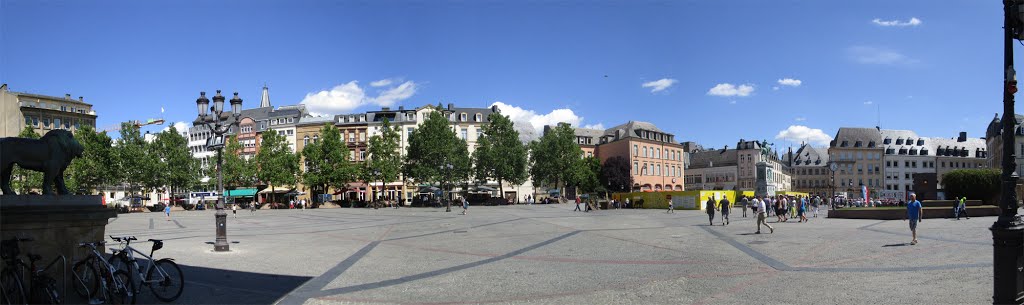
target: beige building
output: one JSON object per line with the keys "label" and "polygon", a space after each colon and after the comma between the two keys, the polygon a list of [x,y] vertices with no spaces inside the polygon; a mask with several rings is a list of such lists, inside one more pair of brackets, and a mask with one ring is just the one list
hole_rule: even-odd
{"label": "beige building", "polygon": [[829,151],[829,160],[837,164],[838,168],[835,174],[836,192],[846,192],[849,198],[859,198],[863,197],[861,190],[862,186],[866,186],[871,194],[880,194],[880,190],[884,190],[883,154],[882,137],[878,128],[856,128],[844,127],[839,129],[835,138],[830,144]]}
{"label": "beige building", "polygon": [[963,169],[974,169],[987,167],[987,159],[989,155],[986,146],[986,140],[978,138],[968,138],[965,132],[961,132],[957,138],[933,138],[932,140],[936,147],[935,153],[936,157],[936,169],[938,185],[938,189],[944,189],[942,178],[944,174],[954,170]]}
{"label": "beige building", "polygon": [[[646,191],[683,190],[684,164],[683,146],[675,141],[675,136],[658,128],[652,123],[637,121],[630,121],[626,123],[605,130],[581,129],[576,130],[577,142],[583,151],[582,157],[587,157],[591,153],[599,159],[602,164],[610,158],[618,156],[626,158],[632,166],[633,191]],[[546,125],[545,130],[550,128]]]}
{"label": "beige building", "polygon": [[[1002,151],[1003,147],[1002,130],[1003,126],[1000,117],[997,113],[994,118],[988,125],[985,136],[987,152],[989,152],[986,156],[986,163],[989,168],[1002,169]],[[1024,120],[1024,116],[1015,113],[1014,134],[1016,147],[1014,147],[1018,174],[1024,174],[1024,129],[1021,125]]]}
{"label": "beige building", "polygon": [[684,184],[684,190],[737,190],[738,174],[738,155],[737,150],[724,148],[717,150],[697,151],[689,153],[689,167],[685,167]]}
{"label": "beige building", "polygon": [[97,117],[90,104],[86,103],[81,96],[74,100],[69,93],[62,97],[57,97],[37,94],[13,92],[9,90],[7,84],[1,84],[0,89],[0,128],[0,137],[15,137],[27,126],[32,126],[38,134],[42,135],[51,130],[60,129],[75,131],[83,125],[95,127]]}

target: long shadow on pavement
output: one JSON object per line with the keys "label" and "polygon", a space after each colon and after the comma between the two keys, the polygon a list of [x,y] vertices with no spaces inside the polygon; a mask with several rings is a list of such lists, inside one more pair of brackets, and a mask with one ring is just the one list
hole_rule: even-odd
{"label": "long shadow on pavement", "polygon": [[[241,271],[182,265],[180,266],[185,279],[185,286],[181,297],[173,303],[178,304],[271,304],[299,286],[311,279],[311,277],[245,272]],[[137,304],[157,304],[162,303],[154,297],[148,287],[141,287],[137,300]]]}

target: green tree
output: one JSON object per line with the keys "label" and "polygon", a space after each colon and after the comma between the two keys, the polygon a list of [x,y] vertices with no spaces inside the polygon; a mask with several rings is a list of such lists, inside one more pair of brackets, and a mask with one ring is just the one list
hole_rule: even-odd
{"label": "green tree", "polygon": [[614,192],[627,192],[632,189],[633,181],[629,160],[621,156],[616,156],[606,160],[601,169],[601,184],[605,186],[610,190]]}
{"label": "green tree", "polygon": [[493,112],[489,117],[489,123],[483,129],[483,135],[477,142],[477,147],[473,154],[474,174],[477,180],[482,181],[493,179],[498,182],[500,193],[504,196],[503,182],[508,182],[514,185],[520,185],[525,182],[528,177],[527,168],[528,157],[527,148],[519,139],[519,133],[513,127],[512,121],[506,116]]}
{"label": "green tree", "polygon": [[147,145],[139,131],[134,125],[128,122],[123,122],[121,125],[120,136],[114,149],[116,158],[116,173],[117,181],[127,186],[131,194],[137,194],[144,187],[148,187],[161,184],[157,172],[161,166],[147,151],[152,148]]}
{"label": "green tree", "polygon": [[596,192],[605,188],[601,187],[600,179],[601,165],[598,158],[591,156],[574,163],[574,168],[570,171],[571,175],[569,179],[569,184],[578,187],[580,192],[587,193]]}
{"label": "green tree", "polygon": [[341,189],[345,188],[347,184],[355,179],[355,167],[348,158],[349,154],[347,146],[342,142],[340,132],[330,124],[326,124],[321,128],[317,137],[310,143],[305,145],[301,154],[304,159],[305,169],[302,177],[305,184],[309,185],[312,192],[322,194],[327,193],[330,188]]}
{"label": "green tree", "polygon": [[575,134],[573,129],[569,124],[559,123],[556,127],[551,129],[538,140],[531,142],[530,146],[531,150],[530,158],[531,168],[530,172],[534,177],[534,184],[541,185],[554,184],[564,196],[563,183],[577,184],[581,181],[577,172],[582,167],[577,164],[581,161],[582,151],[575,141]]}
{"label": "green tree", "polygon": [[[41,190],[42,186],[43,174],[39,172],[21,168],[20,166],[16,166],[12,172],[12,178],[14,178],[11,184],[12,188],[19,194],[27,194],[32,190]],[[30,139],[39,139],[40,136],[31,126],[27,126],[19,133],[18,137]]]}
{"label": "green tree", "polygon": [[[222,170],[225,185],[236,187],[250,187],[255,185],[256,169],[255,164],[241,157],[241,153],[243,148],[237,138],[237,135],[231,135],[226,144],[223,153],[223,162]],[[217,174],[214,171],[213,175]]]}
{"label": "green tree", "polygon": [[278,135],[274,130],[269,130],[262,134],[262,140],[259,151],[255,158],[256,162],[259,166],[256,176],[262,181],[271,185],[271,193],[275,191],[276,186],[285,185],[294,185],[296,182],[296,176],[299,172],[297,155],[292,152],[284,136]]}
{"label": "green tree", "polygon": [[403,161],[399,145],[400,137],[400,129],[396,126],[391,126],[390,122],[385,118],[382,123],[380,133],[371,137],[368,143],[368,156],[369,160],[365,163],[364,175],[369,175],[370,180],[375,182],[380,181],[384,183],[398,180],[401,173]]}
{"label": "green tree", "polygon": [[1001,189],[1000,181],[1001,175],[1001,171],[997,169],[963,169],[947,172],[942,177],[942,184],[948,198],[955,198],[966,197],[973,200],[981,200],[989,204],[993,204],[998,202]]}
{"label": "green tree", "polygon": [[88,125],[82,125],[75,133],[75,137],[83,147],[83,156],[74,160],[67,171],[69,176],[67,183],[70,191],[84,190],[91,195],[99,187],[113,183],[117,181],[116,161],[116,152],[112,146],[114,141],[104,132],[98,132],[92,127]]}
{"label": "green tree", "polygon": [[446,188],[467,179],[470,173],[471,167],[466,141],[458,138],[440,107],[428,114],[426,119],[418,129],[413,131],[410,137],[406,155],[406,160],[403,170],[407,177],[419,182],[436,182],[441,188]]}
{"label": "green tree", "polygon": [[159,174],[160,178],[153,181],[170,188],[169,191],[173,196],[175,190],[185,189],[197,183],[199,178],[198,173],[199,163],[189,152],[187,140],[172,126],[168,129],[158,134],[152,143],[150,153],[160,160]]}

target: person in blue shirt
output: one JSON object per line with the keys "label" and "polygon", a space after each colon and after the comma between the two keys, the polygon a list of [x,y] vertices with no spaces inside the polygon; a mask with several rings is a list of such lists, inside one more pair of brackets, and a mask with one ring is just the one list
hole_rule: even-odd
{"label": "person in blue shirt", "polygon": [[916,194],[910,194],[910,200],[907,204],[907,219],[909,222],[909,226],[912,233],[912,238],[911,245],[915,245],[918,243],[917,238],[917,231],[916,233],[917,224],[922,221],[923,215],[923,209],[920,201],[916,200]]}

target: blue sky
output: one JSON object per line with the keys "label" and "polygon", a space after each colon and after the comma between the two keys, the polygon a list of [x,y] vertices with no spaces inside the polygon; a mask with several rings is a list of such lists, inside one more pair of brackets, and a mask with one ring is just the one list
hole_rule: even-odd
{"label": "blue sky", "polygon": [[[383,105],[412,107],[439,103],[485,107],[497,102],[525,126],[566,120],[583,125],[610,127],[631,120],[649,121],[678,137],[713,147],[732,145],[739,139],[766,139],[783,145],[802,138],[820,143],[842,126],[874,127],[880,116],[882,128],[913,129],[923,136],[954,137],[959,130],[979,138],[995,112],[1001,112],[1002,8],[998,1],[957,0],[927,1],[400,1],[52,1],[0,0],[0,80],[13,90],[59,96],[68,93],[94,104],[100,128],[122,121],[162,116],[169,121],[190,121],[195,115],[194,101],[200,91],[239,91],[249,108],[258,105],[261,85],[268,83],[275,106],[304,102],[318,114],[372,110]],[[788,129],[789,141],[775,137]]]}

